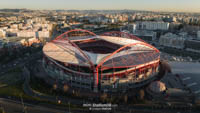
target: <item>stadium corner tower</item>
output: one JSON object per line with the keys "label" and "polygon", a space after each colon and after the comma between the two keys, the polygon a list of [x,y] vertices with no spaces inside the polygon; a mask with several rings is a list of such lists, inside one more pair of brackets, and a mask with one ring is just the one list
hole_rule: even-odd
{"label": "stadium corner tower", "polygon": [[142,40],[130,34],[123,32],[108,32],[101,35],[97,35],[89,31],[77,29],[78,30],[72,30],[64,33],[45,45],[43,49],[44,56],[43,61],[43,66],[45,70],[48,74],[48,77],[57,81],[61,84],[67,84],[70,88],[88,91],[101,92],[112,92],[125,91],[132,88],[137,88],[145,85],[155,80],[159,70],[160,54],[159,50]]}

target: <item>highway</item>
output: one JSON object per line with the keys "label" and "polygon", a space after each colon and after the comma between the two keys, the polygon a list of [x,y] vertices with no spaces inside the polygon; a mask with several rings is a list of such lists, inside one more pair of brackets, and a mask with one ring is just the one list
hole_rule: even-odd
{"label": "highway", "polygon": [[200,98],[200,81],[199,83],[200,79],[200,63],[194,62],[169,62],[170,66],[171,64],[172,70],[172,71],[174,74],[178,74],[183,86],[184,86],[188,89],[193,93],[195,93],[193,94],[197,96],[196,97]]}
{"label": "highway", "polygon": [[[25,102],[26,109],[28,112],[29,113],[68,113],[68,108],[66,108],[62,107],[62,110],[58,108],[55,106],[47,107],[51,105],[39,106],[30,104],[26,103]],[[0,75],[2,75],[1,73],[4,72],[2,73],[6,72],[5,73],[11,69],[13,69],[17,67],[23,67],[28,63],[32,62],[35,63],[33,61],[38,58],[41,58],[42,52],[39,52],[32,55],[31,55],[22,61],[20,61],[20,63],[17,58],[14,62],[9,63],[6,67],[2,68],[0,67]],[[11,113],[22,113],[23,109],[23,105],[19,101],[15,101],[8,99],[0,98],[0,103],[1,107],[3,107],[6,112]],[[51,101],[56,102],[56,98],[54,97],[45,97],[37,94],[32,91],[29,85],[29,77],[30,77],[28,73],[26,71],[24,74],[25,79],[24,84],[24,88],[23,86],[25,93],[26,93],[31,96],[34,96],[42,98]],[[123,103],[122,105],[118,105],[120,106],[116,109],[121,109],[117,111],[119,112],[124,110],[125,111],[131,110],[133,111],[137,109],[139,111],[143,111],[144,113],[144,110],[139,108],[133,108],[133,106],[123,106]],[[62,99],[63,98],[58,98],[64,102],[69,102],[69,100],[71,104],[81,105],[82,103],[82,101],[77,99],[70,99],[70,100],[66,98]],[[166,109],[160,110],[153,110],[156,111],[165,111],[166,113]],[[196,86],[197,85],[193,84],[189,86],[192,87]],[[12,65],[17,61],[19,62],[16,65]],[[151,111],[150,109],[146,109],[146,111]],[[178,110],[174,110],[175,112],[180,111]],[[190,79],[187,78],[185,81]],[[89,111],[84,111],[87,112]],[[74,111],[72,112],[74,113]],[[13,66],[10,66],[11,65]]]}
{"label": "highway", "polygon": [[[58,102],[56,101],[61,100],[61,102],[65,103],[69,103],[81,106],[84,104],[83,101],[78,100],[80,99],[73,99],[65,97],[59,97],[61,96],[54,97],[56,96],[43,95],[40,93],[33,91],[29,84],[30,78],[30,74],[29,70],[25,67],[23,70],[23,74],[24,80],[23,89],[26,94],[33,97],[38,97],[44,100],[46,100],[52,102]],[[88,100],[87,103],[89,103]],[[86,102],[85,100],[84,102]]]}
{"label": "highway", "polygon": [[49,108],[51,107],[46,107],[34,105],[25,103],[24,104],[25,107],[23,107],[22,103],[17,101],[10,100],[8,99],[0,98],[0,102],[1,108],[3,108],[6,113],[23,113],[24,108],[25,108],[26,113],[67,113],[69,112],[65,111]]}
{"label": "highway", "polygon": [[199,66],[200,68],[200,63],[194,62],[182,62],[173,61],[169,62],[169,63],[172,69],[172,72],[175,74],[186,73],[199,74],[200,76],[200,70]]}

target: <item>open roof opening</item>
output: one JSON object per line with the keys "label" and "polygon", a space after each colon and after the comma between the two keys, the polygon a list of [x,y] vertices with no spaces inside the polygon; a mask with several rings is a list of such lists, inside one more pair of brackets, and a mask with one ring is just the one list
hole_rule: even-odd
{"label": "open roof opening", "polygon": [[75,42],[81,50],[87,51],[93,53],[105,54],[112,53],[121,47],[123,46],[113,43],[103,40],[90,40],[88,41],[83,41]]}

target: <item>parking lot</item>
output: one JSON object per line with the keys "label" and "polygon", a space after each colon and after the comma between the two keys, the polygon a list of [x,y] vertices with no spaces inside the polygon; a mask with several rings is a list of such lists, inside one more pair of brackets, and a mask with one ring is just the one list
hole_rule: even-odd
{"label": "parking lot", "polygon": [[200,96],[200,74],[185,73],[184,74],[180,74],[180,78],[184,86],[190,90],[190,91],[196,95]]}
{"label": "parking lot", "polygon": [[174,74],[178,74],[181,81],[185,88],[189,89],[192,93],[198,96],[200,96],[200,63],[190,62],[169,62],[170,65],[172,69],[172,73]]}

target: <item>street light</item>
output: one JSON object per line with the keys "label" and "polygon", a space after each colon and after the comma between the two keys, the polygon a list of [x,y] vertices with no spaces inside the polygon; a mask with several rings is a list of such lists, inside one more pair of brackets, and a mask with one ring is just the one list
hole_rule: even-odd
{"label": "street light", "polygon": [[[152,108],[151,112],[153,113],[153,104],[151,105],[152,107],[150,108]],[[154,100],[155,99],[152,99],[152,104]]]}
{"label": "street light", "polygon": [[190,109],[189,108],[190,112],[191,113],[192,107],[193,105],[190,103],[186,104],[188,105]]}
{"label": "street light", "polygon": [[[69,88],[70,87],[66,84],[64,84],[63,89],[64,92],[67,92]],[[68,100],[68,106],[69,104],[68,108],[69,106],[68,110],[69,108],[69,113],[70,113],[70,102]],[[65,96],[64,97],[65,99]],[[65,100],[66,102],[66,99]]]}
{"label": "street light", "polygon": [[61,104],[61,100],[58,100],[58,104]]}
{"label": "street light", "polygon": [[5,113],[5,111],[3,107],[1,106],[0,108],[2,109],[2,113]]}
{"label": "street light", "polygon": [[26,108],[27,108],[24,103],[23,101],[22,94],[21,94],[20,98],[21,96],[21,101],[23,109],[22,112],[25,113],[26,113]]}
{"label": "street light", "polygon": [[64,84],[63,89],[64,92],[67,92],[69,88],[70,87],[66,84]]}
{"label": "street light", "polygon": [[69,106],[68,110],[69,108],[69,113],[71,113],[70,110],[70,101],[68,101],[68,108]]}

